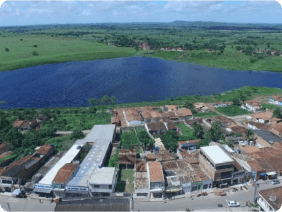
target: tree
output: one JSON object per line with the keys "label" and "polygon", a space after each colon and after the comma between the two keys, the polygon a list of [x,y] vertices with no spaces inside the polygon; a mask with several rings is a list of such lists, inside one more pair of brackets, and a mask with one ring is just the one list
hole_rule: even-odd
{"label": "tree", "polygon": [[247,133],[246,133],[248,141],[253,139],[254,137],[254,131],[250,129],[248,129]]}
{"label": "tree", "polygon": [[236,106],[240,106],[240,100],[237,98],[233,98],[232,100],[232,104]]}
{"label": "tree", "polygon": [[96,98],[91,98],[88,100],[89,104],[93,105],[97,105],[98,103],[98,99]]}
{"label": "tree", "polygon": [[5,137],[7,142],[8,142],[14,146],[14,147],[19,146],[21,146],[22,142],[23,136],[19,131],[17,128],[11,128],[8,132]]}
{"label": "tree", "polygon": [[240,91],[239,92],[239,97],[240,99],[243,103],[244,104],[247,99],[246,95],[242,93],[244,92]]}
{"label": "tree", "polygon": [[110,101],[113,106],[116,102],[117,98],[115,96],[111,96]]}
{"label": "tree", "polygon": [[138,130],[138,134],[137,135],[138,139],[144,146],[145,147],[153,146],[154,142],[149,136],[146,130],[144,129],[140,129],[142,130]]}
{"label": "tree", "polygon": [[104,104],[108,104],[110,101],[110,99],[108,95],[104,95],[101,100],[102,103]]}
{"label": "tree", "polygon": [[203,139],[197,144],[197,148],[199,148],[205,146],[209,146],[210,140],[204,139]]}
{"label": "tree", "polygon": [[34,45],[32,46],[36,48],[37,46],[38,45]]}
{"label": "tree", "polygon": [[79,139],[84,138],[84,134],[82,132],[79,128],[76,128],[76,130],[75,128],[71,134],[71,138],[74,139]]}
{"label": "tree", "polygon": [[211,129],[207,131],[206,132],[204,135],[205,139],[209,141],[215,141],[224,140],[224,133],[222,129],[222,125],[220,121],[215,121],[217,122],[213,123]]}
{"label": "tree", "polygon": [[196,137],[199,138],[203,138],[204,134],[204,129],[199,123],[195,122],[193,125],[194,132],[193,132]]}
{"label": "tree", "polygon": [[5,51],[8,52],[9,52],[9,48],[5,48]]}
{"label": "tree", "polygon": [[273,117],[280,118],[282,118],[282,109],[280,108],[275,108],[273,113]]}
{"label": "tree", "polygon": [[176,151],[178,145],[179,137],[175,131],[169,130],[167,131],[165,131],[163,135],[162,134],[161,139],[166,148],[166,149],[170,149],[174,151]]}

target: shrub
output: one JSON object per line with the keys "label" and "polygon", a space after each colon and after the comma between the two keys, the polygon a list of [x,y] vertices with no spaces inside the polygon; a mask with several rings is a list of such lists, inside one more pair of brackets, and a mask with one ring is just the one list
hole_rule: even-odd
{"label": "shrub", "polygon": [[34,45],[32,46],[36,48],[37,46],[38,45]]}
{"label": "shrub", "polygon": [[39,55],[37,51],[33,51],[32,54],[32,55],[37,56]]}
{"label": "shrub", "polygon": [[253,57],[251,57],[250,60],[251,63],[255,63],[257,60]]}
{"label": "shrub", "polygon": [[9,48],[5,48],[5,51],[8,52],[9,52]]}

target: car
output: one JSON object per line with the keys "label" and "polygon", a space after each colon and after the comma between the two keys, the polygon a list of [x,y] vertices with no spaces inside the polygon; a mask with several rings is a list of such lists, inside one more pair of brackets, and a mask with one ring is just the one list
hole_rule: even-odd
{"label": "car", "polygon": [[239,207],[240,205],[238,201],[227,201],[228,206],[231,207]]}
{"label": "car", "polygon": [[248,144],[244,141],[239,141],[239,144],[242,146],[246,146]]}
{"label": "car", "polygon": [[277,179],[275,179],[271,181],[272,186],[273,185],[278,184],[280,184],[280,181]]}

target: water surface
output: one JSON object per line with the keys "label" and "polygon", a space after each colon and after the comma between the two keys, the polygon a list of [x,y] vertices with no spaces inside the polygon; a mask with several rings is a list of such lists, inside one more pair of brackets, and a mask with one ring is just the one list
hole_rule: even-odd
{"label": "water surface", "polygon": [[6,104],[1,108],[31,107],[40,108],[47,107],[70,106],[84,106],[88,105],[88,99],[93,97],[100,98],[104,95],[115,96],[117,99],[117,103],[123,103],[147,101],[164,100],[169,97],[173,97],[189,95],[208,95],[214,93],[221,93],[226,91],[244,86],[253,86],[282,87],[282,74],[273,72],[234,71],[217,68],[206,67],[198,65],[145,57],[130,57],[128,58],[75,62],[70,62],[55,64],[44,65],[0,73],[0,100],[5,100]]}

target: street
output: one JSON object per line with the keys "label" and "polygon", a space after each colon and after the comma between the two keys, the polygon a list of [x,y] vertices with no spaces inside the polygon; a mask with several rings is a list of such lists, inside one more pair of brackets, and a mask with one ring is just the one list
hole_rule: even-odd
{"label": "street", "polygon": [[[248,190],[242,190],[244,191],[239,190],[236,192],[231,192],[224,196],[215,196],[214,194],[210,194],[207,196],[193,197],[193,201],[191,198],[185,198],[173,200],[167,200],[165,204],[164,201],[158,202],[149,202],[134,201],[134,211],[184,211],[187,207],[191,210],[208,210],[241,211],[248,211],[249,207],[246,207],[246,201],[254,202],[254,196],[255,188],[252,186],[248,186]],[[257,194],[261,190],[271,188],[280,187],[282,184],[274,185],[267,184],[264,182],[260,182],[259,186],[257,190]],[[235,208],[231,208],[227,206],[226,200],[234,200],[239,201],[241,207]],[[224,207],[218,207],[217,204],[222,204]]]}
{"label": "street", "polygon": [[51,203],[50,200],[43,200],[26,198],[26,199],[15,198],[10,196],[0,196],[0,204],[2,208],[8,212],[13,211],[54,211],[56,205],[55,203]]}

